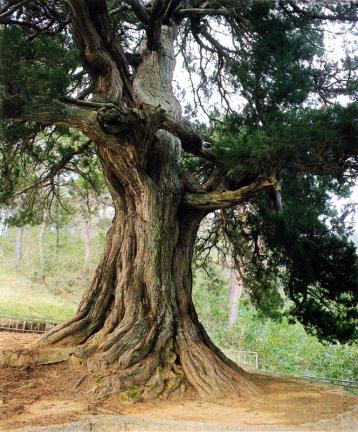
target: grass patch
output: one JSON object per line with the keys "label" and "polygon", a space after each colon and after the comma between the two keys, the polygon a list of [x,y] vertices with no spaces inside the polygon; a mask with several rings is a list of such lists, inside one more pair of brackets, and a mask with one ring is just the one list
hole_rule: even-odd
{"label": "grass patch", "polygon": [[0,269],[0,314],[9,314],[21,317],[37,317],[48,318],[57,322],[66,320],[73,315],[77,307],[77,302],[73,301],[65,300],[53,294],[43,285],[34,283],[25,277],[1,266]]}

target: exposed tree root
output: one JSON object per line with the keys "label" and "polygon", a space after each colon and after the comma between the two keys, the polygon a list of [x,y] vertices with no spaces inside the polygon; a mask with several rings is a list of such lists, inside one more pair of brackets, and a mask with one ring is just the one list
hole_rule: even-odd
{"label": "exposed tree root", "polygon": [[101,383],[92,392],[97,398],[102,399],[115,392],[127,398],[147,400],[160,397],[169,399],[182,397],[186,391],[194,391],[203,399],[248,397],[259,393],[257,386],[251,382],[249,374],[229,360],[213,345],[200,324],[194,325],[191,319],[182,320],[174,339],[171,325],[165,333],[162,327],[156,325],[149,329],[148,324],[134,325],[126,329],[118,327],[114,334],[108,336],[103,340],[102,329],[86,342],[78,346],[73,356],[86,364],[90,372],[102,376]]}
{"label": "exposed tree root", "polygon": [[[205,211],[189,209],[182,205],[184,189],[178,162],[179,140],[163,130],[140,140],[142,125],[138,123],[131,134],[119,137],[105,135],[96,144],[115,209],[115,216],[107,238],[105,250],[92,282],[85,293],[76,316],[71,320],[49,331],[36,346],[76,346],[74,355],[87,365],[89,369],[104,376],[99,393],[101,397],[112,391],[122,392],[133,391],[144,399],[155,397],[176,397],[192,389],[204,398],[247,396],[258,391],[244,371],[229,360],[215,347],[199,323],[191,297],[192,284],[191,265],[196,234]],[[171,107],[171,115],[178,120],[181,116],[179,106],[170,88],[155,85],[165,77],[172,74],[174,66],[172,31],[168,28],[163,45],[166,53],[151,53],[144,50],[144,59],[138,68],[135,86],[143,101],[153,104],[153,99],[161,105]],[[143,165],[142,156],[146,152],[150,164]],[[116,152],[107,146],[110,138]]]}

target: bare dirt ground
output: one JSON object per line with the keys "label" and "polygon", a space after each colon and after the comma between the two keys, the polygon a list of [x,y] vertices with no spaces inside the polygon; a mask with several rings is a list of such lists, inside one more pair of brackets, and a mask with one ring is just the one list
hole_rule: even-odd
{"label": "bare dirt ground", "polygon": [[0,331],[0,350],[5,349],[16,350],[25,348],[31,343],[36,341],[40,336],[40,334],[30,333],[25,333],[10,331],[9,332],[5,331]]}
{"label": "bare dirt ground", "polygon": [[[253,375],[255,381],[263,390],[262,395],[253,398],[236,400],[202,401],[188,395],[185,400],[175,401],[156,400],[151,402],[129,402],[113,394],[108,400],[98,401],[93,394],[93,390],[100,384],[101,376],[90,375],[84,366],[65,363],[17,368],[9,367],[0,369],[0,431],[8,431],[14,428],[33,425],[45,425],[69,422],[85,418],[90,415],[119,414],[129,416],[160,420],[187,420],[226,425],[272,425],[276,426],[285,425],[295,426],[327,419],[332,419],[358,405],[358,397],[330,386],[313,384],[296,380],[284,379],[257,374]],[[39,336],[30,334],[0,332],[0,349],[20,349],[33,341]]]}

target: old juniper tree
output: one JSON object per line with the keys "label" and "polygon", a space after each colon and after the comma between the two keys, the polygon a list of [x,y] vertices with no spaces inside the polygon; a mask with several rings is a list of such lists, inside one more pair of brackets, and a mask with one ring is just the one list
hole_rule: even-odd
{"label": "old juniper tree", "polygon": [[[24,190],[34,205],[41,188],[56,193],[54,179],[62,173],[88,175],[92,159],[98,158],[115,207],[115,214],[101,261],[74,317],[46,333],[38,345],[74,346],[74,354],[92,368],[106,369],[107,385],[114,390],[136,386],[144,397],[174,396],[191,387],[203,396],[227,396],[258,391],[249,376],[229,360],[216,348],[199,322],[191,297],[193,248],[200,222],[208,213],[250,202],[252,206],[269,197],[276,211],[280,209],[279,189],[285,190],[285,178],[291,175],[290,188],[296,183],[304,199],[311,199],[302,187],[302,179],[345,184],[357,168],[357,107],[354,103],[356,60],[348,53],[344,59],[329,60],[324,51],[326,30],[352,31],[357,18],[354,3],[317,2],[249,0],[78,0],[3,1],[0,13],[1,51],[0,114],[1,120],[1,198],[5,203]],[[187,120],[172,89],[176,58],[186,67],[191,79],[176,80],[188,93],[192,87],[192,104],[200,105],[217,125],[208,129]],[[346,291],[339,306],[343,312],[352,302],[351,287],[341,287]],[[222,112],[210,108],[210,94],[215,102],[221,99]]]}

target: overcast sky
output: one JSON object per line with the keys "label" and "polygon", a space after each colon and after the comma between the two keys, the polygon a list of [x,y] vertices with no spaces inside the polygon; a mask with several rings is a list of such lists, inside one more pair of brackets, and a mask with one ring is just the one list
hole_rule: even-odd
{"label": "overcast sky", "polygon": [[[350,30],[347,34],[345,26],[329,23],[327,27],[324,44],[327,55],[330,59],[337,61],[343,58],[348,49],[349,54],[356,53],[357,55],[358,36],[356,31]],[[193,95],[191,89],[189,73],[185,70],[183,63],[183,58],[178,55],[176,68],[174,76],[174,90],[185,90],[185,95],[179,95],[183,106],[187,103],[193,104]],[[352,194],[350,198],[345,200],[338,200],[334,197],[332,202],[340,211],[347,203],[358,203],[358,185],[352,189]],[[215,24],[212,28],[218,31],[216,35],[225,46],[230,46],[230,38],[225,35],[224,29]],[[210,99],[208,112],[213,107],[224,110],[218,93],[214,93]],[[243,101],[238,93],[231,96],[233,106],[239,108]],[[200,108],[198,110],[198,119],[203,122],[208,123],[208,118]],[[356,232],[358,235],[358,214],[352,216],[354,223]],[[199,77],[194,74],[191,76],[196,87],[199,83]],[[342,105],[350,101],[347,98],[343,97],[338,100]],[[195,56],[195,47],[191,53]],[[206,66],[210,68],[210,64]]]}

